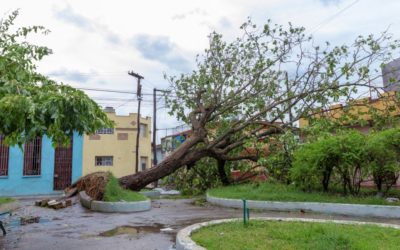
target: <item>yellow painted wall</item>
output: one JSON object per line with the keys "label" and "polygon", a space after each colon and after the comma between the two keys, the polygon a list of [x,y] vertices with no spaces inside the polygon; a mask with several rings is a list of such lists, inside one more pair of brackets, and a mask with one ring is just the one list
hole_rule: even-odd
{"label": "yellow painted wall", "polygon": [[[107,134],[85,135],[83,143],[83,175],[99,171],[111,171],[116,177],[120,177],[135,173],[135,157],[136,147],[137,125],[137,114],[133,113],[128,116],[120,116],[113,113],[107,113],[107,116],[116,123],[113,134]],[[140,138],[139,147],[139,171],[140,169],[140,157],[147,157],[147,168],[151,168],[151,118],[141,118],[141,123],[147,125],[145,136]],[[95,156],[113,156],[113,166],[95,166]],[[118,140],[118,133],[127,133],[128,137],[127,140]]]}
{"label": "yellow painted wall", "polygon": [[[377,110],[382,112],[383,115],[391,106],[394,109],[389,111],[389,115],[396,116],[400,114],[400,108],[396,101],[396,92],[389,92],[383,93],[381,97],[377,99],[371,100],[367,98],[360,99],[352,101],[349,105],[350,107],[349,114],[355,115],[359,115],[360,118],[367,121],[371,119],[371,115],[367,113],[371,107]],[[328,110],[324,112],[314,115],[314,119],[315,118],[325,117],[331,119],[339,119],[343,114],[343,109],[344,107],[340,104],[330,106]],[[299,121],[299,127],[303,128],[309,125],[309,121],[302,117]]]}

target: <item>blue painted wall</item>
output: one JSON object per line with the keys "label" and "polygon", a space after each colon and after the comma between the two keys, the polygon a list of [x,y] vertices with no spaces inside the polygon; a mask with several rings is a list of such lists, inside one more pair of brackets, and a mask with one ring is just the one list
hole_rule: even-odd
{"label": "blue painted wall", "polygon": [[[38,195],[61,193],[53,190],[54,172],[54,162],[55,150],[52,146],[51,139],[45,136],[42,139],[41,173],[39,176],[23,176],[23,161],[24,157],[23,152],[18,146],[10,147],[9,156],[9,168],[7,177],[0,177],[0,196]],[[73,155],[72,178],[72,182],[76,181],[82,174],[82,150],[83,138],[74,132],[73,145]]]}
{"label": "blue painted wall", "polygon": [[83,137],[79,135],[76,133],[74,133],[73,144],[73,154],[72,173],[72,183],[73,183],[79,179],[82,175],[82,171],[83,160],[82,162],[83,156],[82,158],[83,150]]}

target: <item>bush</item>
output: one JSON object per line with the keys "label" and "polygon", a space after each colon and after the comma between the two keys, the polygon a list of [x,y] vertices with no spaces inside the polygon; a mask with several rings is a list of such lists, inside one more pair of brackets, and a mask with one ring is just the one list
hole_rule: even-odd
{"label": "bush", "polygon": [[[183,195],[194,195],[203,194],[207,189],[219,186],[221,183],[218,173],[218,169],[216,160],[212,158],[204,158],[197,162],[196,162],[195,166],[185,168],[181,168],[171,175],[164,179],[164,184],[169,185],[173,185],[177,189],[181,191]],[[226,164],[225,168],[229,168],[229,164]]]}
{"label": "bush", "polygon": [[372,175],[377,188],[379,193],[387,193],[391,186],[395,184],[399,176],[400,166],[400,129],[391,129],[374,133],[369,136],[366,144],[367,158],[367,162],[369,170]]}
{"label": "bush", "polygon": [[269,141],[269,147],[270,155],[264,159],[259,160],[259,163],[266,166],[269,176],[283,183],[289,184],[291,182],[289,172],[292,166],[293,160],[293,154],[296,149],[298,145],[298,142],[295,135],[290,131],[288,131],[280,135],[273,141]]}
{"label": "bush", "polygon": [[344,195],[349,192],[356,195],[359,191],[362,178],[366,173],[362,164],[365,157],[365,152],[364,148],[365,136],[355,131],[349,131],[336,136],[324,137],[316,141],[301,146],[294,154],[294,158],[293,167],[290,171],[291,178],[297,185],[306,190],[317,189],[321,187],[325,191],[329,191],[329,186],[332,180],[337,181],[342,186]]}

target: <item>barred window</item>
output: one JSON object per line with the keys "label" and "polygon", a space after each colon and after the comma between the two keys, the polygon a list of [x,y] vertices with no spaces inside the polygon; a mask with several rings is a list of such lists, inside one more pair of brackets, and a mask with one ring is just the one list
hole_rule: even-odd
{"label": "barred window", "polygon": [[95,159],[95,166],[113,166],[113,156],[96,156]]}
{"label": "barred window", "polygon": [[42,142],[42,138],[38,137],[26,143],[24,149],[24,158],[23,175],[27,176],[32,175],[40,175],[41,173],[41,160]]}
{"label": "barred window", "polygon": [[98,130],[97,129],[96,134],[114,134],[114,128],[103,128]]}
{"label": "barred window", "polygon": [[8,174],[8,170],[9,152],[9,148],[8,146],[4,144],[4,136],[0,135],[0,176],[7,176]]}

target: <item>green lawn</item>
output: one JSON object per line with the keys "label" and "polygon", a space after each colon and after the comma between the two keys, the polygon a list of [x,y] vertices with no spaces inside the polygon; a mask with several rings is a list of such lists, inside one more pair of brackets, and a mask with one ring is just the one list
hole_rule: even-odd
{"label": "green lawn", "polygon": [[9,197],[0,197],[0,205],[3,204],[9,203],[14,201],[15,200]]}
{"label": "green lawn", "polygon": [[257,221],[253,220],[245,227],[242,222],[233,222],[220,224],[202,228],[198,231],[194,232],[191,237],[196,243],[210,250],[217,249],[228,249],[232,250],[241,249],[251,250],[256,249],[307,249],[318,250],[341,249],[399,249],[400,243],[400,230],[391,228],[385,228],[369,225],[348,225],[329,223],[291,222],[267,221]]}
{"label": "green lawn", "polygon": [[110,202],[127,201],[143,201],[147,199],[145,196],[137,192],[132,191],[124,189],[120,186],[117,178],[110,174],[108,182],[105,189],[103,200],[106,201]]}
{"label": "green lawn", "polygon": [[[345,203],[356,204],[366,204],[389,205],[394,205],[399,206],[400,202],[392,203],[387,202],[384,198],[377,197],[370,191],[365,191],[359,196],[344,196],[337,193],[311,192],[305,192],[298,190],[295,186],[291,185],[287,186],[287,185],[266,182],[258,184],[253,183],[251,184],[235,185],[208,190],[209,195],[217,197],[239,199],[255,200],[276,201],[286,201],[309,202]],[[398,193],[393,195],[398,195]]]}

